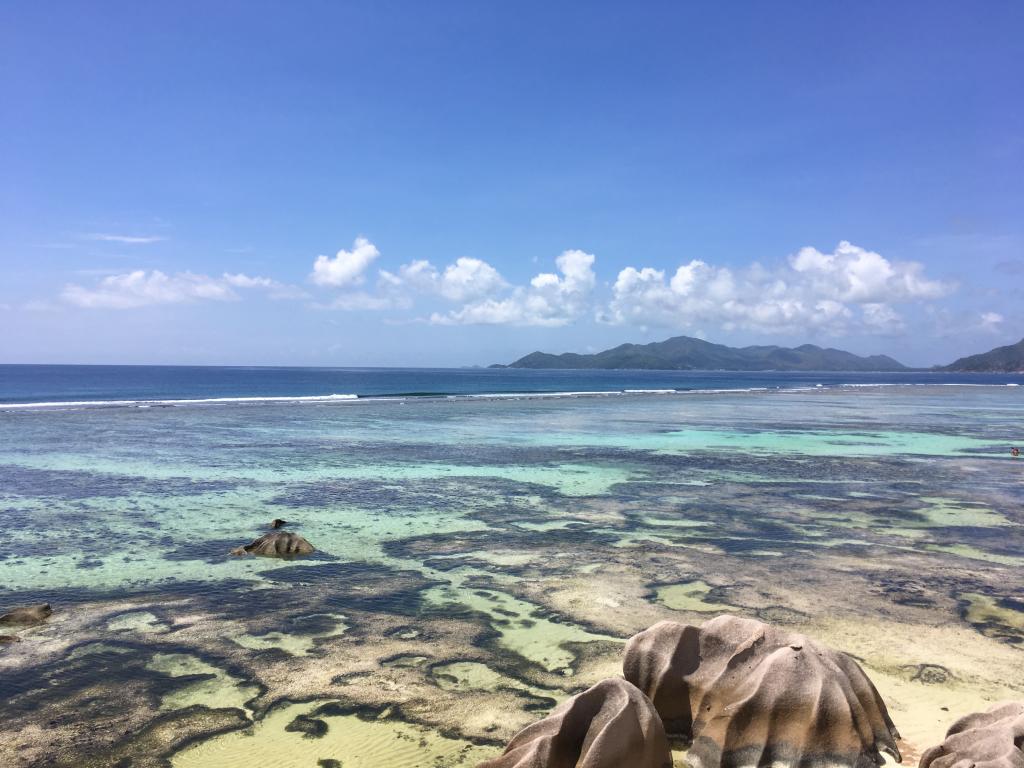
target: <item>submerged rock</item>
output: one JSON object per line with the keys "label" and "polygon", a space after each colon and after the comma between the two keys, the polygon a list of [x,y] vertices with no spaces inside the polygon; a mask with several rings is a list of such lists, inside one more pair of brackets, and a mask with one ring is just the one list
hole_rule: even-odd
{"label": "submerged rock", "polygon": [[232,550],[230,554],[235,555],[244,555],[249,554],[272,557],[289,557],[299,555],[309,554],[315,551],[313,546],[303,537],[293,533],[284,531],[277,531],[264,535],[247,545]]}
{"label": "submerged rock", "polygon": [[306,738],[321,738],[327,733],[328,729],[327,723],[324,720],[302,714],[297,716],[285,727],[285,731],[290,732],[298,732],[303,733]]}
{"label": "submerged rock", "polygon": [[919,768],[951,768],[956,765],[965,768],[1024,768],[1024,701],[1011,701],[994,705],[983,713],[973,713],[958,720],[949,728],[943,743],[928,750],[921,757]]}
{"label": "submerged rock", "polygon": [[52,607],[48,604],[41,604],[41,605],[21,607],[16,608],[5,614],[0,617],[0,626],[17,625],[23,625],[28,626],[41,623],[47,619],[52,613]]}
{"label": "submerged rock", "polygon": [[664,729],[650,700],[634,686],[622,679],[613,678],[604,680],[559,706],[547,717],[527,727],[513,737],[502,756],[481,764],[478,768],[631,768],[672,768],[672,759]]}
{"label": "submerged rock", "polygon": [[699,627],[664,621],[633,637],[625,647],[624,676],[648,696],[663,719],[668,735],[693,741],[686,760],[694,768],[731,768],[758,765],[787,766],[847,766],[858,768],[882,764],[881,750],[901,760],[896,741],[899,736],[876,689],[854,660],[807,637],[750,619],[720,615]]}

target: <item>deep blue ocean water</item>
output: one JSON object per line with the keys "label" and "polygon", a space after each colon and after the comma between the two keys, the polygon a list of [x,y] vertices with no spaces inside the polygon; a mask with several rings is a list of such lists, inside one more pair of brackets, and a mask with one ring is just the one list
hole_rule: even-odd
{"label": "deep blue ocean water", "polygon": [[190,400],[214,398],[299,398],[353,395],[360,397],[389,397],[592,392],[620,392],[632,390],[697,390],[778,388],[878,384],[1023,384],[1024,374],[963,374],[920,372],[894,373],[817,372],[771,372],[477,369],[228,367],[150,366],[0,365],[0,403],[26,403]]}

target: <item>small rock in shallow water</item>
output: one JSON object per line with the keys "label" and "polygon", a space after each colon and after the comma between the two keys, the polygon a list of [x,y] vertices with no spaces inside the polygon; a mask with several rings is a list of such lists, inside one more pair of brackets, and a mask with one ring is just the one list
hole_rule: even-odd
{"label": "small rock in shallow water", "polygon": [[52,614],[52,610],[49,604],[41,604],[41,605],[22,607],[16,608],[0,617],[0,625],[4,626],[9,625],[31,625],[38,624],[44,621]]}
{"label": "small rock in shallow water", "polygon": [[9,635],[0,635],[0,645],[12,644],[21,641],[17,636]]}
{"label": "small rock in shallow water", "polygon": [[315,551],[313,546],[304,538],[294,533],[283,531],[277,531],[260,537],[249,544],[232,550],[230,554],[235,555],[251,554],[260,556],[277,557],[286,557],[309,554]]}
{"label": "small rock in shallow water", "polygon": [[951,672],[944,666],[934,664],[925,663],[909,667],[914,671],[910,680],[920,682],[926,684],[943,684],[949,681],[953,676]]}
{"label": "small rock in shallow water", "polygon": [[282,519],[274,519],[271,523],[271,529],[278,529],[288,524],[288,522]]}
{"label": "small rock in shallow water", "polygon": [[881,750],[889,753],[899,762],[898,734],[876,689],[854,660],[807,637],[749,619],[720,615],[699,627],[664,621],[633,637],[625,647],[624,676],[652,699],[669,735],[693,741],[686,760],[694,768],[730,768],[748,765],[862,767],[882,764]]}
{"label": "small rock in shallow water", "polygon": [[973,713],[958,720],[950,727],[942,744],[927,750],[921,757],[919,768],[951,768],[955,766],[975,766],[979,768],[1024,768],[1024,701],[1012,701],[994,705],[983,713]]}
{"label": "small rock in shallow water", "polygon": [[502,756],[481,764],[478,768],[614,768],[672,768],[672,759],[664,729],[650,700],[634,686],[618,677],[603,681],[560,705],[547,717],[529,726],[514,736]]}
{"label": "small rock in shallow water", "polygon": [[327,733],[328,729],[327,723],[323,720],[306,715],[298,715],[294,720],[285,727],[285,731],[292,732],[302,732],[306,738],[321,738]]}

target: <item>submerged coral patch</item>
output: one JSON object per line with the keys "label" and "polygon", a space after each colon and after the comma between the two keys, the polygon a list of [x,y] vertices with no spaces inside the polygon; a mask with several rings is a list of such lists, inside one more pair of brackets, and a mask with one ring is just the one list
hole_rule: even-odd
{"label": "submerged coral patch", "polygon": [[[321,639],[342,636],[349,627],[344,621],[346,617],[342,614],[319,614],[301,618],[293,621],[297,631],[291,632],[272,631],[257,635],[247,633],[232,637],[233,642],[244,648],[255,650],[279,649],[293,656],[306,656],[315,648]],[[319,627],[311,627],[301,632],[303,621],[324,620],[328,622],[318,621]]]}
{"label": "submerged coral patch", "polygon": [[174,710],[197,706],[215,709],[229,708],[244,709],[247,702],[260,694],[259,688],[191,654],[179,653],[157,653],[146,666],[151,671],[165,675],[179,683],[161,697],[160,710]]}
{"label": "submerged coral patch", "polygon": [[963,616],[966,621],[987,636],[999,639],[1012,644],[1024,644],[1024,601],[1007,598],[995,598],[988,595],[975,593],[967,593],[960,596],[964,603]]}
{"label": "submerged coral patch", "polygon": [[677,584],[664,585],[656,588],[656,599],[670,609],[680,611],[708,613],[714,613],[736,610],[733,606],[723,603],[709,600],[709,594],[713,589],[701,579]]}

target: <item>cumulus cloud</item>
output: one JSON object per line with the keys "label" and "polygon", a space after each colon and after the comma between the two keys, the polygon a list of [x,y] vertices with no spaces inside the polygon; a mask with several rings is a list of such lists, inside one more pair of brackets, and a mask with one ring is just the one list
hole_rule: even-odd
{"label": "cumulus cloud", "polygon": [[509,296],[502,298],[490,297],[466,304],[459,309],[444,313],[432,313],[430,323],[444,325],[491,324],[550,326],[564,326],[580,315],[588,308],[595,281],[593,266],[596,257],[579,250],[566,250],[555,261],[560,274],[540,273],[531,279],[529,286],[516,287]]}
{"label": "cumulus cloud", "polygon": [[[337,296],[330,302],[315,304],[317,308],[337,309],[353,311],[364,310],[406,309],[411,307],[418,296],[431,296],[453,302],[463,302],[481,299],[509,287],[497,269],[481,259],[462,257],[442,269],[437,268],[429,260],[416,260],[402,265],[394,271],[379,270],[375,292],[350,290]],[[352,251],[341,251],[332,260],[324,256],[317,257],[311,279],[319,285],[335,287],[351,287],[365,282],[365,273],[372,262],[381,255],[374,245],[363,238],[358,238]]]}
{"label": "cumulus cloud", "polygon": [[297,289],[268,278],[226,273],[219,277],[183,272],[170,275],[158,270],[136,270],[131,272],[107,276],[91,287],[74,284],[67,284],[61,294],[63,300],[76,306],[92,309],[128,309],[154,305],[182,303],[201,300],[230,301],[239,299],[236,289],[263,289],[273,298],[296,297]]}
{"label": "cumulus cloud", "polygon": [[915,262],[891,262],[879,254],[842,241],[833,253],[826,254],[807,246],[789,259],[792,269],[807,281],[812,289],[818,294],[841,301],[863,303],[903,301],[913,299],[933,299],[942,297],[951,290],[951,286],[938,281],[926,279],[923,275],[923,265]]}
{"label": "cumulus cloud", "polygon": [[694,260],[677,268],[670,277],[662,269],[626,267],[614,282],[610,304],[598,317],[606,322],[679,327],[716,324],[726,330],[743,329],[774,333],[818,330],[838,334],[858,324],[868,332],[889,333],[902,329],[902,318],[891,305],[903,302],[940,298],[950,292],[953,286],[924,277],[922,265],[914,262],[894,262],[843,240],[833,253],[823,253],[813,248],[802,248],[780,269],[770,270],[756,263],[739,271]]}
{"label": "cumulus cloud", "polygon": [[490,295],[508,285],[497,270],[485,261],[475,258],[461,257],[440,272],[427,260],[418,260],[401,266],[396,274],[381,270],[380,275],[381,286],[386,290],[399,290],[407,288],[417,292],[436,294],[450,301],[462,302]]}
{"label": "cumulus cloud", "polygon": [[361,284],[364,279],[363,275],[367,269],[380,254],[375,245],[365,238],[357,237],[351,251],[339,250],[333,258],[323,255],[316,258],[310,278],[315,284],[323,286],[340,287]]}

